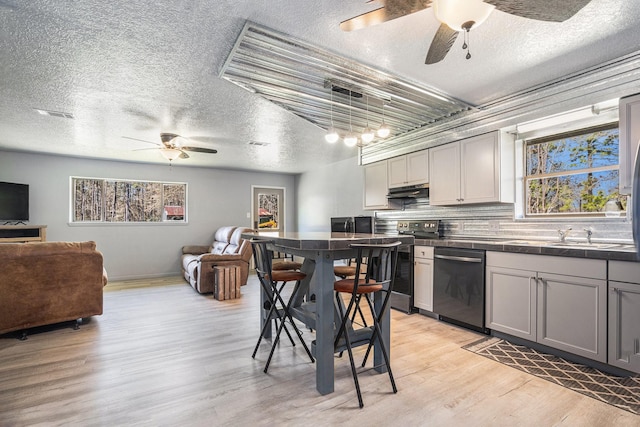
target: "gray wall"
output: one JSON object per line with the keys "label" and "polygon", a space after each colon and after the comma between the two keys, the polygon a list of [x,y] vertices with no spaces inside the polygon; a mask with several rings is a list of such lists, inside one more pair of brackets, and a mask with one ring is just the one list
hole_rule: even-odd
{"label": "gray wall", "polygon": [[309,171],[297,176],[297,192],[296,190],[298,231],[304,232],[325,231],[330,231],[330,218],[341,216],[373,215],[373,211],[363,211],[364,174],[362,167],[358,166],[357,156],[349,159]]}
{"label": "gray wall", "polygon": [[[112,280],[156,277],[179,274],[180,268],[179,261],[181,246],[189,244],[210,244],[215,230],[224,225],[252,226],[247,215],[251,210],[251,185],[282,187],[286,189],[285,213],[287,230],[295,230],[296,205],[295,200],[295,177],[291,175],[251,172],[181,166],[157,165],[106,161],[27,153],[0,151],[0,181],[30,184],[30,224],[47,225],[47,241],[77,241],[94,240],[105,259],[105,266]],[[188,224],[132,224],[68,225],[70,200],[69,176],[184,182],[188,183]]]}

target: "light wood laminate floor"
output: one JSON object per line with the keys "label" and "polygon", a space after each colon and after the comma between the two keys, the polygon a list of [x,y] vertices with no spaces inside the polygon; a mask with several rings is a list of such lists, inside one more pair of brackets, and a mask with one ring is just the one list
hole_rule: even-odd
{"label": "light wood laminate floor", "polygon": [[[293,348],[286,338],[276,352],[268,374],[262,372],[270,343],[264,343],[255,360],[250,357],[259,329],[257,310],[259,285],[252,274],[239,300],[221,301],[195,293],[180,277],[113,283],[104,292],[104,315],[95,317],[76,331],[67,325],[31,335],[23,342],[10,335],[0,336],[0,426],[62,425],[67,426],[249,426],[282,425],[459,426],[639,426],[640,417],[461,349],[483,336],[421,315],[408,315],[392,310],[392,364],[399,392],[393,395],[388,376],[367,372],[360,375],[365,408],[359,409],[346,355],[336,361],[335,393],[323,396],[316,392],[314,368],[299,345]],[[305,331],[305,339],[312,339],[312,333]]]}

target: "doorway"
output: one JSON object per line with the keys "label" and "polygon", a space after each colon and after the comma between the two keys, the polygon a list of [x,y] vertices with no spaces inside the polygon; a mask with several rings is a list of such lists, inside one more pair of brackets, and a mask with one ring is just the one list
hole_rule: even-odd
{"label": "doorway", "polygon": [[279,187],[264,187],[252,186],[252,223],[254,228],[264,235],[275,234],[279,234],[284,232],[285,217],[284,213],[285,199],[285,188]]}

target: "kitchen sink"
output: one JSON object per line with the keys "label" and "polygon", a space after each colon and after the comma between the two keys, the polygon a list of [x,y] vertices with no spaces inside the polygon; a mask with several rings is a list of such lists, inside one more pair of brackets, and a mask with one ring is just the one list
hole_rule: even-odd
{"label": "kitchen sink", "polygon": [[564,242],[554,241],[536,240],[516,239],[504,241],[502,243],[506,245],[538,246],[572,249],[589,249],[602,250],[606,249],[627,250],[634,250],[634,244],[614,243],[592,243],[576,241],[568,241]]}
{"label": "kitchen sink", "polygon": [[602,249],[621,248],[622,246],[621,244],[611,243],[599,243],[577,242],[552,242],[547,244],[548,246],[565,248],[570,249]]}

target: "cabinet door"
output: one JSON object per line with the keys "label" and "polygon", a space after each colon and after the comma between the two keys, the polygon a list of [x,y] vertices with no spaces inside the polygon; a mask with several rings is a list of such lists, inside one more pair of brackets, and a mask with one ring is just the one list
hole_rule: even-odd
{"label": "cabinet door", "polygon": [[622,194],[630,195],[632,190],[632,184],[635,162],[640,136],[640,94],[620,99],[619,110],[619,136],[620,154],[619,177],[619,192]]}
{"label": "cabinet door", "polygon": [[460,198],[462,203],[481,203],[499,201],[500,199],[499,187],[500,171],[498,144],[498,132],[493,132],[488,134],[466,139],[460,141],[460,171],[461,175],[460,190]]}
{"label": "cabinet door", "polygon": [[430,178],[429,201],[430,205],[454,205],[460,203],[460,144],[456,142],[429,149],[429,166]]}
{"label": "cabinet door", "polygon": [[536,273],[532,271],[520,270],[487,266],[486,271],[486,317],[485,322],[488,328],[532,341],[536,341]]}
{"label": "cabinet door", "polygon": [[388,164],[388,177],[389,181],[388,186],[390,188],[401,187],[407,185],[407,156],[399,156],[401,157],[392,158],[387,160]]}
{"label": "cabinet door", "polygon": [[537,342],[584,357],[606,363],[607,309],[606,280],[583,278],[545,273],[541,273],[538,280],[537,331]]}
{"label": "cabinet door", "polygon": [[414,306],[424,310],[433,311],[433,247],[416,246],[414,249],[415,258],[414,269]]}
{"label": "cabinet door", "polygon": [[640,374],[640,284],[635,284],[609,281],[609,316],[608,329],[609,333],[608,352],[608,364],[635,372]]}
{"label": "cabinet door", "polygon": [[406,157],[406,177],[407,185],[414,185],[429,183],[429,170],[428,165],[429,161],[428,154],[428,149],[414,153],[408,154]]}
{"label": "cabinet door", "polygon": [[383,161],[364,166],[364,181],[365,185],[364,200],[364,209],[386,209],[388,206],[387,191],[388,193],[387,174],[387,161]]}

